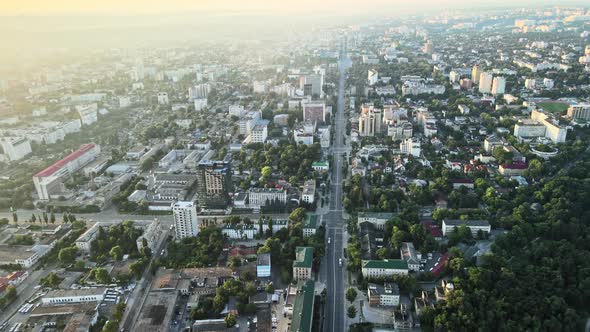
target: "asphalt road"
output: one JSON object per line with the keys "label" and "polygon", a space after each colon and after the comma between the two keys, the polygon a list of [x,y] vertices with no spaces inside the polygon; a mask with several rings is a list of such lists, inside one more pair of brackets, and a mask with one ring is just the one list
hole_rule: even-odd
{"label": "asphalt road", "polygon": [[[335,140],[332,148],[333,156],[330,206],[330,211],[323,216],[327,229],[327,235],[330,239],[320,273],[320,278],[327,286],[327,305],[325,313],[324,332],[339,332],[347,330],[345,312],[345,300],[344,295],[346,283],[346,272],[343,251],[346,239],[344,235],[345,226],[343,218],[342,201],[342,183],[343,179],[342,168],[344,157],[343,153],[345,149],[343,138],[346,131],[346,121],[344,117],[344,89],[347,69],[350,65],[350,61],[345,54],[339,62],[340,75],[338,89],[337,111],[335,117]],[[339,261],[342,257],[342,266],[339,265]]]}

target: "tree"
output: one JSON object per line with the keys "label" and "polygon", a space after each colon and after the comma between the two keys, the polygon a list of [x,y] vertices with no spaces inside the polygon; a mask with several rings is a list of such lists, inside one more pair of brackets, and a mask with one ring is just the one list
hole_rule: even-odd
{"label": "tree", "polygon": [[13,212],[13,221],[16,225],[18,222],[18,217],[16,212]]}
{"label": "tree", "polygon": [[52,211],[50,215],[50,221],[53,225],[55,223],[56,219],[54,212]]}
{"label": "tree", "polygon": [[230,261],[229,266],[232,271],[234,271],[239,267],[241,266],[241,259],[236,256],[232,256],[231,258],[230,256]]}
{"label": "tree", "polygon": [[30,220],[31,220],[31,223],[35,223],[36,221],[36,217],[34,213],[33,213]]}
{"label": "tree", "polygon": [[96,281],[101,284],[106,284],[110,283],[111,280],[106,269],[98,267],[99,268],[94,268],[91,272],[89,276]]}
{"label": "tree", "polygon": [[235,326],[237,322],[235,315],[230,313],[230,314],[227,315],[225,319],[226,325],[228,328],[231,327]]}
{"label": "tree", "polygon": [[69,222],[69,219],[67,213],[64,212],[62,218],[62,220],[64,224]]}
{"label": "tree", "polygon": [[48,225],[49,219],[47,213],[48,212],[43,212],[43,219],[46,225],[47,223]]}
{"label": "tree", "polygon": [[347,316],[352,319],[356,317],[357,311],[354,305],[352,305],[348,307],[347,312]]}
{"label": "tree", "polygon": [[349,302],[353,303],[357,296],[357,292],[354,288],[350,287],[349,287],[346,292],[346,298]]}
{"label": "tree", "polygon": [[102,332],[117,332],[119,327],[119,322],[114,320],[110,320],[106,322],[102,330]]}
{"label": "tree", "polygon": [[69,247],[63,248],[59,251],[58,255],[58,259],[62,265],[68,265],[74,263],[78,250],[76,246],[73,246]]}
{"label": "tree", "polygon": [[262,179],[262,181],[265,182],[269,180],[272,176],[272,168],[268,166],[266,166],[261,169]]}
{"label": "tree", "polygon": [[44,287],[53,288],[57,288],[61,282],[62,280],[61,278],[57,276],[54,272],[50,272],[46,277],[42,278],[41,277],[40,284]]}
{"label": "tree", "polygon": [[123,252],[122,248],[118,245],[113,247],[110,249],[109,254],[114,260],[118,261],[121,260],[123,256]]}
{"label": "tree", "polygon": [[272,282],[270,282],[266,285],[265,290],[265,292],[270,294],[274,293],[274,289],[275,290],[273,283],[272,285]]}

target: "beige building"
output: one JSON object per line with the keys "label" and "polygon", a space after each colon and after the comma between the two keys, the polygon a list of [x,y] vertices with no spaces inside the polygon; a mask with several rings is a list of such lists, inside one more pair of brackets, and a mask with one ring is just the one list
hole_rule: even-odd
{"label": "beige building", "polygon": [[381,132],[382,118],[383,114],[381,109],[375,108],[373,104],[364,104],[361,110],[361,114],[359,118],[359,136],[373,136]]}
{"label": "beige building", "polygon": [[293,263],[293,279],[298,281],[303,280],[312,279],[313,251],[313,247],[296,247],[295,253],[296,255],[295,261]]}

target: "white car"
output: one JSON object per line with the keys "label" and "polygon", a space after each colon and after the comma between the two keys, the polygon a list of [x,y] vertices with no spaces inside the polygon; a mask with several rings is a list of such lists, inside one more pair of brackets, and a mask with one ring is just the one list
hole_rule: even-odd
{"label": "white car", "polygon": [[328,244],[332,243],[331,242],[331,238],[329,236],[328,240]]}
{"label": "white car", "polygon": [[339,258],[339,265],[341,268],[342,264],[342,258]]}

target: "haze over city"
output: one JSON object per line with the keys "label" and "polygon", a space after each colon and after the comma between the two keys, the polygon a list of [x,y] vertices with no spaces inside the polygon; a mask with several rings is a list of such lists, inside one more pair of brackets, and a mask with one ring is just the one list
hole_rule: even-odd
{"label": "haze over city", "polygon": [[167,0],[3,0],[0,6],[0,331],[181,332],[590,331],[590,87],[590,8],[587,1],[345,0],[311,1]]}

